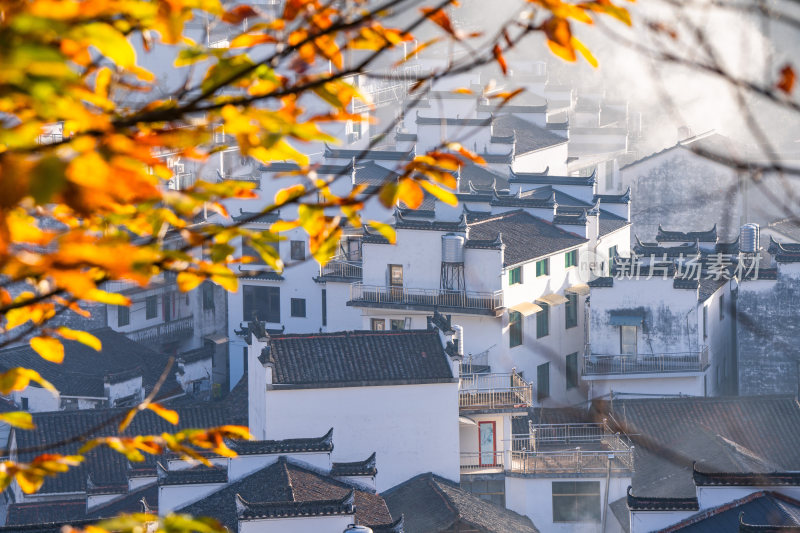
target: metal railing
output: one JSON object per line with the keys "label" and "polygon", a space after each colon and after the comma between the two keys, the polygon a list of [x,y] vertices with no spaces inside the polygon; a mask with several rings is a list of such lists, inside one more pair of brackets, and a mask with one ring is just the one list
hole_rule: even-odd
{"label": "metal railing", "polygon": [[156,344],[180,339],[189,336],[193,329],[193,316],[191,315],[186,317],[180,318],[152,326],[125,333],[125,336],[131,340],[145,344]]}
{"label": "metal railing", "polygon": [[492,452],[464,452],[460,454],[460,467],[462,471],[469,471],[489,469],[502,469],[504,464],[504,451],[494,451]]}
{"label": "metal railing", "polygon": [[510,373],[496,373],[464,374],[460,377],[459,386],[459,408],[464,409],[492,409],[514,407],[528,407],[532,406],[533,390],[532,384],[528,383],[515,372]]}
{"label": "metal railing", "polygon": [[550,424],[536,425],[532,426],[530,436],[533,443],[533,448],[537,450],[539,446],[556,445],[565,445],[587,443],[599,443],[606,434],[611,433],[607,426],[602,423],[590,424],[579,424]]}
{"label": "metal railing", "polygon": [[699,372],[703,371],[709,366],[708,359],[708,347],[704,346],[701,351],[691,352],[651,354],[623,355],[599,354],[584,355],[583,375],[602,375],[652,373]]}
{"label": "metal railing", "polygon": [[333,258],[320,269],[320,276],[331,276],[357,279],[361,279],[363,270],[361,261],[354,261],[345,259],[343,256],[338,256]]}
{"label": "metal railing", "polygon": [[633,471],[633,449],[625,450],[584,450],[578,448],[571,450],[541,452],[527,451],[511,451],[511,464],[509,468],[511,472],[527,474],[552,473],[604,473],[610,468],[612,472],[628,472]]}
{"label": "metal railing", "polygon": [[355,302],[416,305],[435,307],[448,307],[468,309],[493,311],[503,306],[503,291],[487,292],[457,291],[434,289],[421,289],[390,286],[384,286],[364,285],[360,283],[353,283],[351,287],[351,301]]}

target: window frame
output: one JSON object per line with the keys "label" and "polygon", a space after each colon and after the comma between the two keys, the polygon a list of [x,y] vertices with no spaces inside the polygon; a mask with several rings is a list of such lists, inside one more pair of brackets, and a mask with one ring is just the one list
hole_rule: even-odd
{"label": "window frame", "polygon": [[204,310],[215,310],[214,291],[213,283],[205,280],[201,287],[202,305]]}
{"label": "window frame", "polygon": [[539,302],[538,304],[543,310],[536,312],[536,331],[537,339],[545,337],[549,335],[550,313],[550,305],[544,302]]}
{"label": "window frame", "polygon": [[568,300],[565,304],[565,329],[570,329],[578,326],[578,295],[567,291],[566,296]]}
{"label": "window frame", "polygon": [[[638,331],[639,327],[634,325],[619,325],[620,331],[620,355],[634,355],[634,356],[638,354]],[[623,347],[627,345],[623,343],[624,337],[623,330],[626,328],[633,328],[633,352],[626,352]]]}
{"label": "window frame", "polygon": [[[403,319],[390,319],[389,322],[389,330],[392,331],[404,331],[405,329],[405,324],[406,322],[405,318],[401,318]],[[400,327],[396,329],[395,325],[396,323],[400,323]]]}
{"label": "window frame", "polygon": [[[117,306],[117,327],[124,327],[130,325],[130,308],[127,306]],[[122,319],[123,315],[125,318],[124,324]]]}
{"label": "window frame", "polygon": [[536,262],[536,277],[548,276],[550,272],[549,265],[549,258],[545,258]]}
{"label": "window frame", "polygon": [[512,348],[519,346],[523,344],[523,318],[522,314],[516,311],[509,311],[509,320],[508,324],[509,332],[509,347]]}
{"label": "window frame", "polygon": [[[385,331],[386,326],[385,319],[381,318],[372,318],[370,322],[370,330],[373,331]],[[379,323],[381,327],[376,327]]]}
{"label": "window frame", "polygon": [[708,336],[708,306],[704,306],[703,309],[703,318],[702,322],[703,332],[703,337],[705,340]]}
{"label": "window frame", "polygon": [[[281,302],[280,287],[257,285],[243,285],[242,290],[242,304],[243,320],[248,321],[253,320],[252,311],[265,311],[265,317],[259,316],[258,320],[263,322],[274,323],[280,323],[281,315]],[[248,299],[251,304],[250,312],[248,315]],[[254,302],[263,302],[262,305],[253,305]]]}
{"label": "window frame", "polygon": [[[290,316],[296,318],[307,318],[307,307],[305,298],[290,298]],[[302,306],[302,314],[296,313],[296,306]],[[301,309],[297,309],[298,313]]]}
{"label": "window frame", "polygon": [[145,319],[148,320],[158,318],[158,295],[152,295],[145,298]]}
{"label": "window frame", "polygon": [[578,263],[578,251],[579,250],[575,249],[565,253],[565,269],[576,267]]}
{"label": "window frame", "polygon": [[725,316],[725,295],[721,294],[719,298],[719,319],[720,321],[724,320]]}
{"label": "window frame", "polygon": [[306,259],[306,255],[305,240],[290,240],[290,260],[304,261]]}
{"label": "window frame", "polygon": [[[389,287],[403,287],[404,280],[403,265],[399,264],[389,264],[388,267]],[[399,271],[399,283],[397,282],[398,280],[394,274]]]}
{"label": "window frame", "polygon": [[509,275],[508,282],[509,286],[523,283],[522,274],[522,266],[518,266],[508,270],[508,277]]}
{"label": "window frame", "polygon": [[566,389],[569,390],[578,387],[579,376],[578,363],[578,352],[574,352],[570,354],[567,354],[566,359],[565,367]]}
{"label": "window frame", "polygon": [[[601,487],[599,481],[553,481],[551,485],[552,515],[554,523],[599,523],[602,518],[602,504]],[[585,500],[591,499],[591,514],[581,517],[580,511],[581,507],[580,502],[581,497]],[[565,507],[575,513],[570,516],[563,512]],[[566,501],[560,505],[556,505],[557,499]],[[588,509],[588,501],[584,501],[583,508]],[[579,485],[590,490],[578,490]],[[575,500],[571,503],[569,499]]]}
{"label": "window frame", "polygon": [[[536,366],[537,376],[537,387],[536,391],[537,395],[537,400],[540,401],[550,397],[550,362],[546,362]],[[546,370],[546,372],[542,372],[542,370]]]}

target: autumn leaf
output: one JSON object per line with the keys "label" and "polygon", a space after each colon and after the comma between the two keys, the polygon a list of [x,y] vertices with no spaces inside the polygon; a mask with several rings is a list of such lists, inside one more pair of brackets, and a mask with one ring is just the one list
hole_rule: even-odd
{"label": "autumn leaf", "polygon": [[781,69],[779,81],[776,84],[776,88],[777,88],[786,94],[791,94],[795,85],[796,81],[796,74],[794,70],[791,66],[787,64]]}
{"label": "autumn leaf", "polygon": [[95,336],[89,332],[70,329],[62,326],[57,328],[56,331],[62,338],[69,340],[74,340],[92,348],[97,351],[101,351],[102,347],[101,341]]}
{"label": "autumn leaf", "polygon": [[148,403],[146,407],[154,412],[159,416],[174,425],[178,423],[179,419],[179,415],[176,411],[165,408],[159,404],[155,403]]}
{"label": "autumn leaf", "polygon": [[379,222],[380,221],[370,220],[368,223],[369,226],[373,228],[389,241],[390,244],[396,244],[396,233],[394,229],[391,225]]}
{"label": "autumn leaf", "polygon": [[188,292],[200,285],[204,281],[204,277],[200,276],[192,272],[185,271],[178,273],[176,280],[178,287],[181,292]]}
{"label": "autumn leaf", "polygon": [[30,339],[30,346],[44,359],[51,362],[60,364],[64,358],[64,348],[61,342],[56,338],[48,336],[38,336]]}
{"label": "autumn leaf", "polygon": [[498,43],[493,48],[493,55],[495,59],[500,67],[504,75],[506,75],[508,71],[507,64],[502,54],[501,48]]}
{"label": "autumn leaf", "polygon": [[57,392],[56,388],[48,381],[41,377],[39,373],[31,369],[20,367],[14,367],[0,374],[0,394],[7,395],[14,391],[25,390],[31,381],[37,383],[48,391]]}
{"label": "autumn leaf", "polygon": [[35,425],[31,413],[23,411],[0,413],[0,421],[17,428],[25,430],[35,429]]}

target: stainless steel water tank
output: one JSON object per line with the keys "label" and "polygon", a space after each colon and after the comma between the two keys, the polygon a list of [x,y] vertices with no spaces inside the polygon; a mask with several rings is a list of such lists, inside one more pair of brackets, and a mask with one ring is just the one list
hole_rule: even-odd
{"label": "stainless steel water tank", "polygon": [[752,223],[744,224],[740,229],[740,234],[739,247],[741,252],[746,253],[755,253],[759,251],[759,228],[758,224]]}
{"label": "stainless steel water tank", "polygon": [[464,237],[459,235],[450,234],[442,235],[442,262],[447,263],[464,263]]}

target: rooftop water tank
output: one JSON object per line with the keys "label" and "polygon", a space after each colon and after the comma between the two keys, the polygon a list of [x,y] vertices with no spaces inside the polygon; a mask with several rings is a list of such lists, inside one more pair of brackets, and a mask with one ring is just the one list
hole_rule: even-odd
{"label": "rooftop water tank", "polygon": [[442,235],[442,263],[464,263],[464,244],[465,240],[463,236],[451,234]]}
{"label": "rooftop water tank", "polygon": [[749,223],[742,226],[740,230],[739,248],[742,253],[755,253],[759,251],[759,225],[754,223]]}

